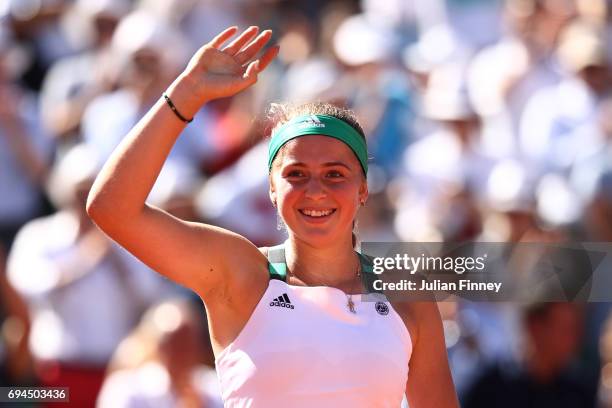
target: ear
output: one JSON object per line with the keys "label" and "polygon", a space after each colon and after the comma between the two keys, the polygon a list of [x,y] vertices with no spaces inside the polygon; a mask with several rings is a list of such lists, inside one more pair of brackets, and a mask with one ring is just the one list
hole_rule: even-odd
{"label": "ear", "polygon": [[272,203],[275,208],[277,207],[277,196],[272,178],[272,177],[270,174],[269,181],[269,197]]}
{"label": "ear", "polygon": [[359,202],[365,204],[369,195],[368,185],[366,179],[364,179],[361,184],[359,190]]}

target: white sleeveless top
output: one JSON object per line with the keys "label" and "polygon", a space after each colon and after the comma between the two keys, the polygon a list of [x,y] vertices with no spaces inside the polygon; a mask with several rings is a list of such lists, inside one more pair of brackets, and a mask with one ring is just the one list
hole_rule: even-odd
{"label": "white sleeveless top", "polygon": [[400,407],[405,390],[412,347],[410,336],[404,322],[388,302],[379,302],[353,295],[356,313],[349,312],[346,294],[337,288],[292,286],[280,280],[271,279],[268,287],[242,331],[234,341],[217,356],[216,365],[225,407],[316,407],[321,408],[336,407]]}

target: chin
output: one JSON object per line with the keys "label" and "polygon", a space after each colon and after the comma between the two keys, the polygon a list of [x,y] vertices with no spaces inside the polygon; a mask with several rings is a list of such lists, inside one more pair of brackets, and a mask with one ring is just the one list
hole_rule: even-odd
{"label": "chin", "polygon": [[311,246],[321,248],[329,247],[337,244],[345,239],[346,235],[351,243],[352,236],[350,232],[341,233],[338,229],[322,230],[316,230],[308,228],[293,232],[293,236],[299,240],[304,242]]}

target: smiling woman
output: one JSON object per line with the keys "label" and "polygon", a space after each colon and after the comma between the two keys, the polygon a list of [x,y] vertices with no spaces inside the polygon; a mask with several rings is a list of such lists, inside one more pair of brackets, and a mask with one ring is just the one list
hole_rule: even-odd
{"label": "smiling woman", "polygon": [[[365,204],[367,197],[367,150],[364,132],[351,111],[327,103],[310,103],[297,106],[273,104],[268,115],[275,125],[273,129],[269,147],[270,197],[275,207],[280,203],[284,205],[277,207],[285,223],[294,225],[289,234],[297,232],[298,225],[293,220],[302,220],[302,225],[324,225],[331,231],[323,235],[332,241],[352,236],[352,247],[356,245],[356,237],[346,230],[352,230],[358,207]],[[316,196],[327,189],[333,194],[320,201]],[[289,205],[294,197],[298,198],[302,192],[304,197],[293,208]],[[326,245],[330,242],[318,242],[319,245]],[[278,199],[279,193],[283,195],[283,200]]]}
{"label": "smiling woman", "polygon": [[195,112],[210,100],[234,95],[257,82],[257,75],[275,58],[279,47],[271,47],[255,59],[271,37],[271,32],[252,27],[224,46],[238,30],[232,26],[196,52],[187,67],[113,153],[93,185],[86,210],[102,230],[158,272],[198,293],[206,306],[211,337],[224,402],[227,407],[399,407],[405,393],[412,408],[458,406],[449,371],[439,313],[435,303],[392,304],[384,299],[374,302],[362,301],[358,295],[366,293],[370,265],[366,257],[354,251],[352,228],[359,208],[367,199],[367,150],[364,132],[350,112],[327,104],[310,104],[292,108],[276,106],[273,110],[276,125],[272,133],[269,152],[270,197],[288,227],[288,241],[274,248],[258,248],[242,236],[214,226],[182,221],[144,202],[176,140]]}

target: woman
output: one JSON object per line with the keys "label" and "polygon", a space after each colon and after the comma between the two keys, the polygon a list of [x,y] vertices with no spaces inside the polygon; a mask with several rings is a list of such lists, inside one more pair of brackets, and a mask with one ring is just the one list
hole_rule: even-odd
{"label": "woman", "polygon": [[[182,221],[144,203],[172,146],[186,124],[203,104],[213,99],[231,96],[255,83],[258,75],[275,58],[279,47],[270,47],[259,59],[254,58],[271,38],[271,31],[250,27],[227,45],[223,46],[238,30],[232,26],[196,52],[186,68],[144,118],[133,129],[107,162],[91,190],[87,210],[96,223],[110,236],[158,272],[196,292],[204,302],[208,313],[210,334],[226,406],[367,407],[399,406],[405,391],[411,407],[457,407],[447,362],[439,313],[434,303],[392,304],[361,303],[356,295],[364,291],[360,258],[353,250],[352,227],[358,208],[367,200],[367,153],[362,131],[345,112],[326,105],[329,110],[295,118],[274,131],[270,149],[270,197],[288,227],[289,238],[283,250],[259,249],[243,237],[218,227]],[[339,113],[345,120],[326,115]]]}

